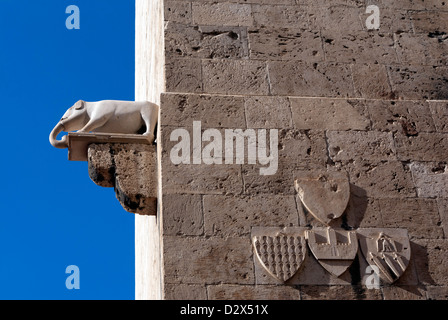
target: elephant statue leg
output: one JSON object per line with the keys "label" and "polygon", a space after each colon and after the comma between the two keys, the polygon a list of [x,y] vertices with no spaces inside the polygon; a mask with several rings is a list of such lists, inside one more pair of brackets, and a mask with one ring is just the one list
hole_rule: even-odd
{"label": "elephant statue leg", "polygon": [[146,127],[146,131],[143,135],[148,137],[148,139],[151,143],[153,142],[155,137],[154,132],[158,117],[158,109],[154,110],[153,108],[143,108],[141,112],[141,115]]}
{"label": "elephant statue leg", "polygon": [[91,119],[82,129],[78,130],[78,132],[89,132],[94,130],[104,125],[109,120],[106,118],[102,118],[98,119],[94,119],[96,120]]}

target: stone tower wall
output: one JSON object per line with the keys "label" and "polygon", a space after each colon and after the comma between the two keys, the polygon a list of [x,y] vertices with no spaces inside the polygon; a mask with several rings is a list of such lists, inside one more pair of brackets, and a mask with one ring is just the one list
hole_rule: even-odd
{"label": "stone tower wall", "polygon": [[[161,243],[161,289],[163,299],[443,299],[448,295],[448,169],[448,86],[448,2],[437,0],[358,1],[354,0],[202,0],[182,1],[164,1],[165,73],[166,89],[161,98],[160,137],[159,135],[162,210],[158,219]],[[254,227],[324,227],[304,209],[294,187],[294,180],[303,173],[316,170],[326,171],[347,171],[350,182],[350,200],[344,216],[334,221],[333,226],[353,230],[366,227],[407,228],[411,246],[411,259],[406,272],[392,285],[383,285],[378,289],[367,289],[363,281],[367,264],[360,252],[346,273],[336,278],[322,268],[309,251],[302,272],[286,285],[271,277],[257,265],[250,237]],[[252,164],[246,156],[244,163],[218,164],[192,163],[194,157],[208,142],[193,144],[194,135],[215,128],[224,138],[227,129],[278,130],[278,169],[274,175],[260,175],[261,163]],[[178,140],[171,141],[171,133],[181,127],[191,136],[191,164],[174,164],[170,155]],[[376,5],[380,11],[380,30],[368,30],[365,23],[370,14],[365,12],[368,5]],[[200,120],[201,130],[193,124]]]}

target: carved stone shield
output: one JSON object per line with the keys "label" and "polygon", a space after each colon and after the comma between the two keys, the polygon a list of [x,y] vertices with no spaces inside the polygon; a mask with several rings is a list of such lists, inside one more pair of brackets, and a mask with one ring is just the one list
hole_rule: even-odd
{"label": "carved stone shield", "polygon": [[333,229],[329,227],[327,228],[315,228],[306,231],[306,237],[311,251],[320,264],[329,272],[337,277],[343,274],[351,264],[357,253],[358,247],[356,232],[339,229]]}
{"label": "carved stone shield", "polygon": [[396,281],[405,271],[409,263],[411,254],[410,244],[408,234],[406,229],[390,228],[360,228],[357,231],[362,252],[369,265],[378,267],[380,273],[380,277],[383,282],[390,284]]}
{"label": "carved stone shield", "polygon": [[295,181],[295,187],[302,202],[309,212],[320,221],[328,225],[330,221],[339,217],[343,214],[348,204],[350,193],[349,180],[346,172],[306,172],[298,175]]}
{"label": "carved stone shield", "polygon": [[306,229],[300,227],[278,228],[270,228],[258,227],[252,229],[252,242],[257,259],[267,272],[272,276],[282,282],[285,282],[293,277],[300,268],[306,255],[306,243],[304,233]]}

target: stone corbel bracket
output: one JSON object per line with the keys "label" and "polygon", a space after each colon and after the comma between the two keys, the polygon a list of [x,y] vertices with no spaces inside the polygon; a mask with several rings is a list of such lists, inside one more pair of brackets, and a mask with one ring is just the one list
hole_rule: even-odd
{"label": "stone corbel bracket", "polygon": [[149,143],[147,139],[140,135],[117,135],[103,134],[69,133],[69,160],[88,161],[88,170],[90,178],[98,185],[104,187],[113,187],[117,198],[124,209],[129,212],[144,215],[157,215],[157,159],[156,146]]}

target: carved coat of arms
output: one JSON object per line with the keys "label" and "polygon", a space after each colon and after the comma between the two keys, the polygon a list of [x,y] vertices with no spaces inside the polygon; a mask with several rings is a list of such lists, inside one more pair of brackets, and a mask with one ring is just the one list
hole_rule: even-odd
{"label": "carved coat of arms", "polygon": [[357,231],[359,236],[359,240],[362,253],[369,264],[378,268],[380,277],[383,282],[390,284],[397,280],[405,271],[409,263],[411,252],[409,239],[407,230],[394,228],[362,228]]}
{"label": "carved coat of arms", "polygon": [[300,268],[306,256],[306,243],[304,235],[305,229],[300,227],[280,228],[265,228],[261,227],[252,229],[252,242],[258,260],[267,272],[272,276],[282,282],[286,282],[294,276]]}

